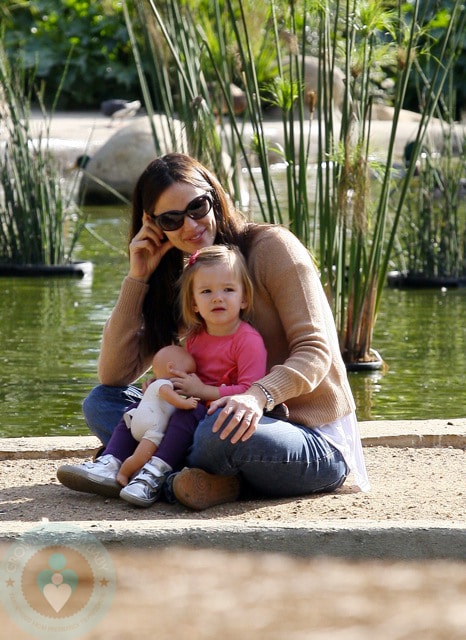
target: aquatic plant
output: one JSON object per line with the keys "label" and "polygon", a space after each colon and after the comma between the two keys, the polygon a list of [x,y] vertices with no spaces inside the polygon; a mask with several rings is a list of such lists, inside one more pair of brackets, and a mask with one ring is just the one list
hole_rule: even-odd
{"label": "aquatic plant", "polygon": [[[260,26],[252,17],[258,4],[247,0],[226,0],[214,4],[196,0],[141,3],[136,0],[147,39],[157,38],[154,72],[164,69],[164,83],[156,86],[164,92],[163,113],[180,118],[187,134],[188,150],[217,171],[236,202],[244,203],[240,178],[245,176],[258,209],[257,216],[268,222],[286,224],[315,255],[336,321],[342,353],[347,364],[373,361],[372,336],[409,183],[454,56],[443,55],[457,49],[465,18],[459,0],[453,2],[441,55],[432,60],[432,76],[423,80],[424,103],[403,185],[393,201],[395,144],[403,103],[423,30],[423,3],[419,0],[407,5],[397,0],[388,7],[382,0],[286,1],[276,0],[260,6],[264,12]],[[372,114],[387,67],[393,80],[392,117],[387,123],[389,141],[382,161],[374,161],[371,154]],[[274,80],[258,81],[259,53],[264,50],[277,62]],[[306,66],[309,53],[319,59],[318,83],[315,91],[306,90]],[[231,94],[231,83],[239,81],[244,92],[247,118],[237,116]],[[281,130],[280,140],[274,139],[265,115],[267,103],[279,113],[275,128]],[[342,69],[346,79],[344,93],[338,105],[332,88]],[[224,151],[229,155],[231,173],[225,176]],[[273,156],[280,169],[270,163]],[[317,158],[311,155],[317,146]]]}
{"label": "aquatic plant", "polygon": [[[0,119],[3,131],[0,153],[0,263],[19,265],[31,264],[50,265],[69,264],[84,222],[83,217],[76,204],[77,173],[75,180],[65,180],[49,148],[49,134],[50,120],[43,109],[40,90],[34,91],[34,75],[11,69],[4,51],[0,46]],[[42,107],[42,129],[34,133],[31,119],[31,105],[34,97]]]}
{"label": "aquatic plant", "polygon": [[[401,273],[395,282],[401,285],[404,278],[426,284],[441,280],[454,282],[466,277],[466,129],[461,130],[455,123],[453,117],[456,107],[456,93],[449,75],[447,99],[442,101],[436,110],[437,124],[442,133],[440,142],[424,145],[419,154],[414,175],[409,178],[409,188],[400,225],[398,250],[394,258]],[[402,175],[400,179],[394,186],[394,197],[397,198],[397,191],[408,178]],[[409,156],[412,149],[410,143],[405,150],[405,156]]]}

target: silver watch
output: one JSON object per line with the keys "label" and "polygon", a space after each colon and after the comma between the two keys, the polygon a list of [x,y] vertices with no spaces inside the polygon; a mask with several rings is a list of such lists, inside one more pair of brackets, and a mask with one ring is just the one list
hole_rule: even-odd
{"label": "silver watch", "polygon": [[256,382],[251,386],[257,386],[262,392],[265,395],[266,399],[266,404],[263,411],[267,412],[271,411],[275,407],[275,403],[274,399],[270,393],[262,384]]}

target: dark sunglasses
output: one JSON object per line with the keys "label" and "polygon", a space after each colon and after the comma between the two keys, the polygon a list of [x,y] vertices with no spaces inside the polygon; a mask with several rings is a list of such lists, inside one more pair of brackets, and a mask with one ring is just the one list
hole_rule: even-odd
{"label": "dark sunglasses", "polygon": [[200,220],[208,214],[212,208],[212,200],[208,193],[197,197],[188,203],[184,211],[178,211],[174,210],[165,212],[159,215],[151,214],[152,220],[158,225],[161,230],[170,232],[179,229],[183,226],[185,217],[187,216],[194,220]]}

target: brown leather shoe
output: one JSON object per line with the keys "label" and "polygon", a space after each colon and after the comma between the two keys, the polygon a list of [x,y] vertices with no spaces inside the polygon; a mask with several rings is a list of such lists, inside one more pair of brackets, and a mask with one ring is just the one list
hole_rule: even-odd
{"label": "brown leather shoe", "polygon": [[186,468],[175,475],[172,485],[173,492],[178,502],[194,510],[203,510],[221,504],[238,500],[240,490],[240,482],[238,476],[221,476],[208,473],[201,469],[195,468]]}

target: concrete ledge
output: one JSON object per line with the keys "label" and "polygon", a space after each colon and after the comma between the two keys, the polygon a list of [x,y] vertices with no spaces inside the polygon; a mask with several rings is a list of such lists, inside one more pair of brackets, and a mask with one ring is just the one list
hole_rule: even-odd
{"label": "concrete ledge", "polygon": [[[360,428],[363,446],[416,447],[445,447],[466,448],[466,418],[462,419],[417,420],[401,421],[369,421],[360,423]],[[60,459],[66,457],[91,457],[100,445],[99,440],[93,436],[64,436],[62,437],[36,437],[8,438],[0,439],[0,460],[15,459]]]}
{"label": "concrete ledge", "polygon": [[95,436],[52,436],[50,437],[32,437],[10,438],[0,439],[0,460],[31,459],[60,459],[73,456],[86,458],[92,456],[101,445],[100,441]]}
{"label": "concrete ledge", "polygon": [[[466,522],[410,521],[371,522],[355,520],[339,521],[285,523],[230,522],[215,520],[204,521],[168,519],[162,522],[144,521],[123,522],[77,521],[69,523],[95,535],[103,544],[111,548],[160,549],[172,546],[181,546],[200,549],[218,549],[232,551],[283,553],[301,557],[313,557],[326,556],[356,559],[398,559],[402,560],[443,559],[466,560]],[[19,535],[40,523],[5,522],[0,524],[0,543],[11,542]]]}
{"label": "concrete ledge", "polygon": [[396,421],[376,421],[360,422],[360,429],[363,446],[418,447],[443,447],[466,448],[466,417],[457,419],[416,420]]}

